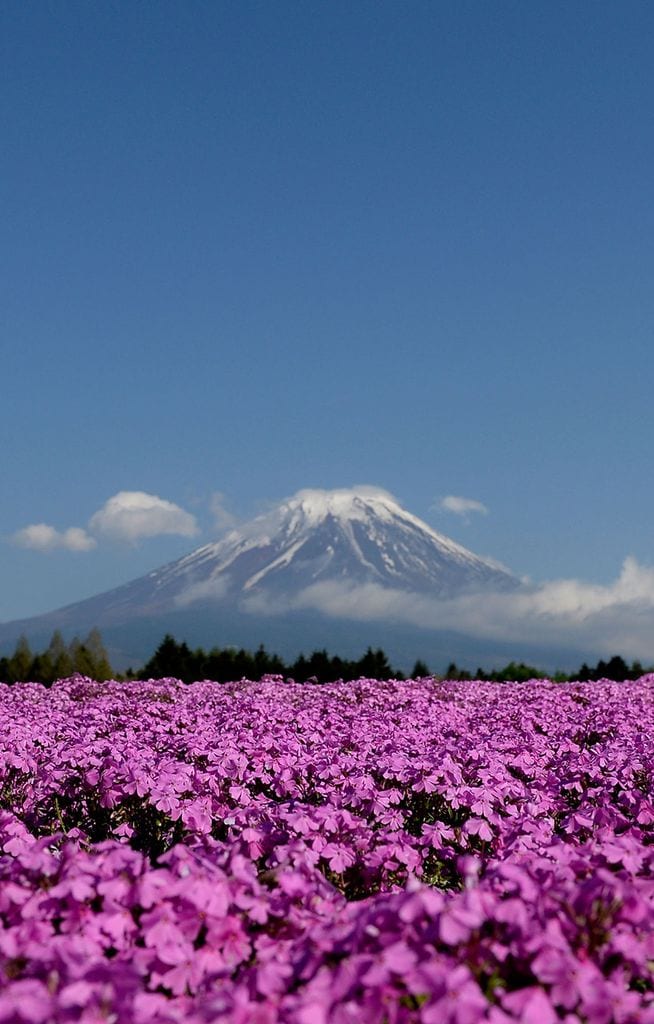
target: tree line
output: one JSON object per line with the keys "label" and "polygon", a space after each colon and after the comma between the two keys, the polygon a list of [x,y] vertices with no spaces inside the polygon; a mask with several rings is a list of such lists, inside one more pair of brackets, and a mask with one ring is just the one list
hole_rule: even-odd
{"label": "tree line", "polygon": [[12,656],[0,658],[0,681],[11,683],[28,680],[49,685],[57,679],[67,677],[77,673],[102,681],[115,677],[99,630],[93,628],[82,642],[76,635],[67,645],[59,629],[54,632],[47,648],[39,653],[33,653],[25,636],[20,636]]}
{"label": "tree line", "polygon": [[654,671],[654,667],[645,668],[640,661],[635,660],[629,665],[620,655],[615,655],[607,661],[600,659],[594,667],[585,663],[576,671],[569,673],[558,671],[552,674],[544,672],[536,667],[520,662],[511,661],[503,669],[487,671],[479,667],[474,674],[458,667],[454,662],[450,663],[443,678],[450,680],[464,680],[481,679],[491,681],[524,681],[537,678],[549,678],[556,682],[580,681],[584,682],[608,679],[618,682],[637,679],[645,673]]}
{"label": "tree line", "polygon": [[139,678],[175,677],[185,682],[201,679],[208,679],[223,682],[244,678],[258,679],[263,675],[280,675],[300,681],[326,682],[338,679],[349,680],[364,676],[381,679],[402,677],[389,663],[386,654],[380,649],[374,650],[369,647],[363,656],[355,661],[329,655],[326,650],[316,650],[308,658],[301,654],[295,661],[287,663],[279,655],[269,653],[262,644],[254,653],[241,649],[215,647],[206,653],[201,647],[191,650],[185,642],[179,643],[168,633],[152,657],[138,673]]}
{"label": "tree line", "polygon": [[[306,658],[302,653],[294,661],[286,662],[277,654],[268,652],[262,644],[254,653],[245,649],[214,647],[207,651],[200,647],[191,649],[185,641],[177,642],[170,633],[165,636],[148,662],[139,670],[128,669],[124,674],[113,672],[99,629],[92,629],[83,641],[75,636],[67,645],[60,631],[55,631],[47,648],[35,654],[24,636],[20,637],[12,656],[0,658],[0,681],[10,683],[26,680],[50,685],[54,680],[78,673],[100,681],[113,678],[126,680],[169,677],[188,683],[196,680],[207,679],[222,683],[244,678],[258,679],[265,675],[281,675],[299,682],[324,683],[340,679],[346,681],[363,677],[375,679],[405,679],[403,673],[392,667],[384,650],[369,647],[359,659],[345,659],[331,655],[324,649],[315,651]],[[432,673],[425,662],[419,658],[412,668],[408,678],[433,677],[449,680],[523,681],[550,675],[535,667],[522,662],[511,661],[501,669],[488,671],[479,666],[474,674],[450,662],[445,673]],[[572,680],[591,681],[606,678],[621,681],[638,678],[647,671],[638,660],[629,664],[617,654],[607,661],[600,659],[594,667],[585,663],[574,673],[557,672],[550,676],[554,681],[563,682]]]}

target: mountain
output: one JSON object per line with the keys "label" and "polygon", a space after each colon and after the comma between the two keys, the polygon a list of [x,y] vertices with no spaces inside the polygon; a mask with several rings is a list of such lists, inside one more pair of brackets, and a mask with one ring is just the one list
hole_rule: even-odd
{"label": "mountain", "polygon": [[[443,599],[471,591],[493,591],[517,588],[520,581],[501,565],[478,556],[438,532],[406,510],[387,492],[362,486],[351,490],[304,490],[220,539],[125,585],[42,616],[0,626],[0,642],[5,646],[22,632],[35,641],[47,640],[56,627],[69,634],[98,626],[121,654],[119,660],[146,658],[165,629],[204,645],[235,643],[254,647],[261,641],[288,647],[295,636],[295,652],[312,644],[333,648],[345,634],[358,639],[357,648],[367,644],[373,634],[389,637],[393,603],[419,598]],[[419,630],[423,643],[413,656],[423,656],[427,628]],[[413,634],[404,621],[405,644],[410,646]],[[371,602],[370,613],[362,613],[362,599]]]}
{"label": "mountain", "polygon": [[400,506],[389,494],[369,487],[350,490],[305,490],[213,544],[208,545],[128,586],[138,588],[138,602],[151,602],[157,607],[170,607],[171,601],[180,606],[208,598],[249,598],[262,594],[279,602],[294,603],[305,589],[328,581],[358,585],[370,583],[399,590],[445,597],[469,588],[514,586],[517,581],[504,567],[476,555],[436,531]]}

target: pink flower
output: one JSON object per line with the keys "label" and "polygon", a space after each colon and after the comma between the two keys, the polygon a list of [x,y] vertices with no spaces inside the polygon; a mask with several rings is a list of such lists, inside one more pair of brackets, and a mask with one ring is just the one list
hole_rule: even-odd
{"label": "pink flower", "polygon": [[[476,982],[472,977],[467,967],[461,965],[448,974],[446,980],[446,991],[434,999],[430,999],[422,1008],[420,1018],[422,1024],[479,1024],[490,1006]],[[544,1020],[541,1024],[550,1024]]]}
{"label": "pink flower", "polygon": [[478,835],[481,840],[486,841],[490,841],[493,837],[492,831],[488,823],[485,819],[476,817],[470,817],[465,823],[463,827],[464,834],[469,835]]}
{"label": "pink flower", "polygon": [[321,856],[329,862],[330,869],[340,874],[355,863],[355,857],[352,851],[342,844],[331,843],[327,843],[321,851]]}
{"label": "pink flower", "polygon": [[21,1022],[28,1024],[42,1024],[52,1018],[53,1010],[53,999],[47,988],[42,982],[35,979],[25,979],[12,982],[4,991],[0,997],[0,1021],[5,1021],[9,1024],[17,1024]]}
{"label": "pink flower", "polygon": [[546,994],[538,987],[527,987],[505,994],[502,998],[502,1007],[510,1011],[521,1024],[558,1024],[559,1018]]}
{"label": "pink flower", "polygon": [[439,934],[442,941],[449,945],[458,945],[468,940],[473,930],[479,928],[486,918],[485,912],[477,889],[470,889],[444,908],[439,918]]}

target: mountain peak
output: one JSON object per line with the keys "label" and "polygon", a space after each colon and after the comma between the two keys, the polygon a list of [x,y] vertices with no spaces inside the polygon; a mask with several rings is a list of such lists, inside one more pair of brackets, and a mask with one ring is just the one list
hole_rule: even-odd
{"label": "mountain peak", "polygon": [[364,508],[374,509],[377,514],[383,514],[384,510],[392,510],[395,514],[402,511],[400,504],[390,493],[380,488],[364,485],[354,487],[328,490],[324,489],[303,489],[281,504],[293,510],[300,510],[310,520],[319,522],[329,515],[345,519],[361,518]]}
{"label": "mountain peak", "polygon": [[476,555],[405,510],[394,496],[381,488],[363,485],[347,489],[304,489],[224,537],[154,574],[160,594],[172,587],[178,591],[177,602],[185,604],[215,596],[237,596],[263,592],[274,600],[295,601],[304,589],[331,580],[348,586],[370,583],[403,591],[416,591],[440,596],[475,587],[506,587],[514,584],[514,577],[501,566]]}
{"label": "mountain peak", "polygon": [[282,502],[269,513],[258,517],[246,525],[245,530],[263,530],[265,526],[276,532],[283,522],[289,529],[315,529],[329,519],[337,521],[344,528],[355,523],[381,524],[409,527],[435,542],[439,547],[462,556],[482,561],[496,568],[508,573],[499,563],[474,555],[461,545],[442,534],[403,507],[397,498],[385,489],[369,485],[359,485],[354,487],[328,490],[324,489],[304,489]]}

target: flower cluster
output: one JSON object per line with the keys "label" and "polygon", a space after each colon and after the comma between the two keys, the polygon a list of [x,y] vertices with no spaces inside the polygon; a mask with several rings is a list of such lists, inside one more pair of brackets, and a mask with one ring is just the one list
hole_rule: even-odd
{"label": "flower cluster", "polygon": [[78,675],[46,689],[30,683],[0,689],[0,1021],[45,1024],[51,1021],[268,1024],[554,1024],[654,1024],[654,675],[632,683],[556,684],[543,680],[522,684],[358,681],[311,688],[275,677],[220,686],[208,681],[186,686],[175,680],[99,684]]}

